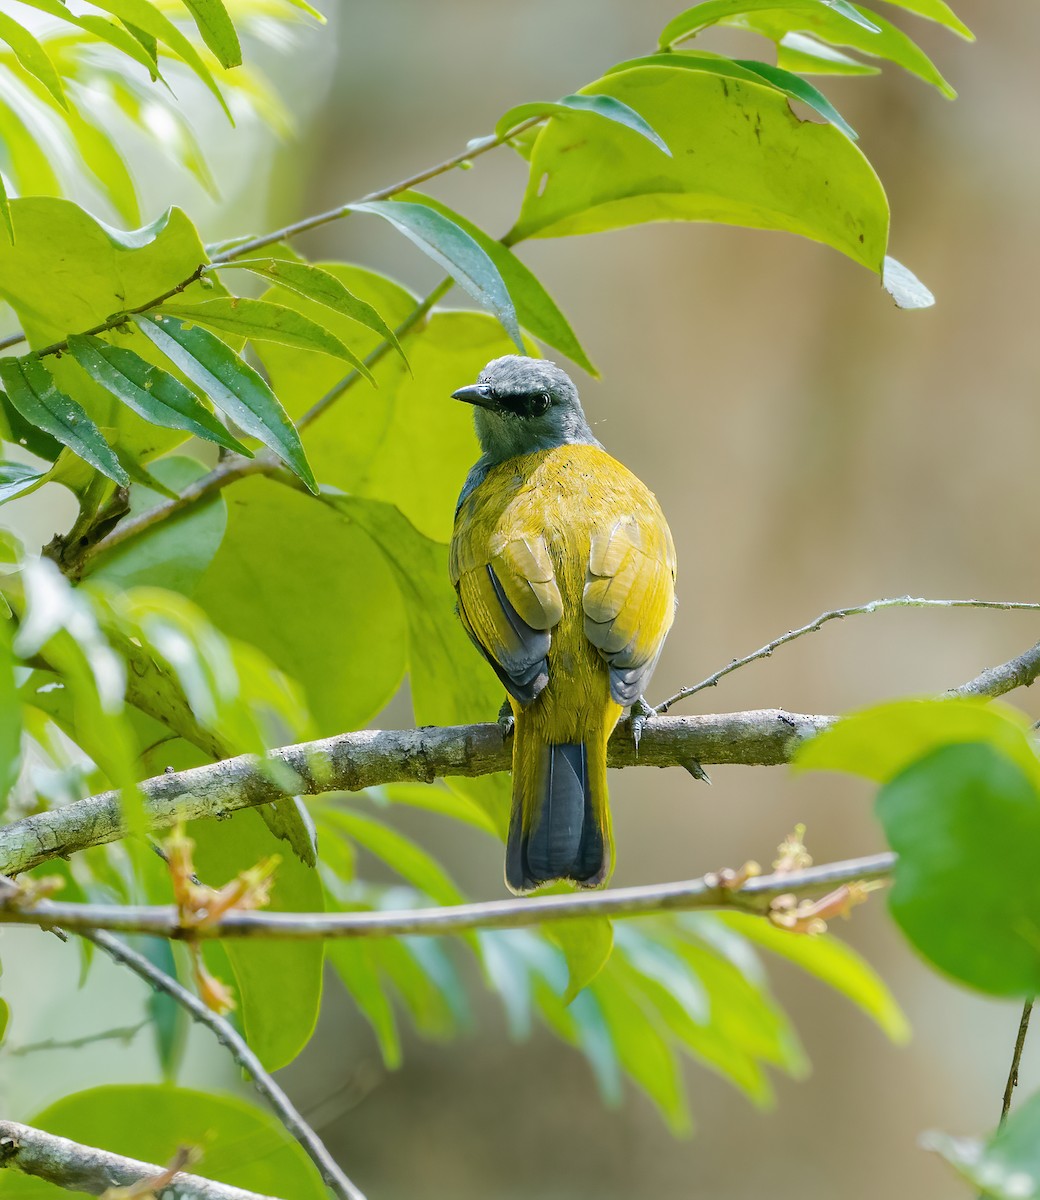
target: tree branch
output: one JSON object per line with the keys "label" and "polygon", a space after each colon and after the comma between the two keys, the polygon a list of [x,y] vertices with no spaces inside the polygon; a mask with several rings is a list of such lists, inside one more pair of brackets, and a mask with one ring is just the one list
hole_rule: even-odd
{"label": "tree branch", "polygon": [[[432,782],[441,776],[478,776],[509,769],[511,752],[497,723],[397,731],[364,730],[273,750],[268,757],[280,769],[272,774],[262,760],[245,755],[144,781],[140,786],[148,822],[155,829],[169,828],[178,820],[211,817],[296,796],[309,796],[405,781]],[[793,714],[776,708],[732,713],[653,718],[644,727],[637,754],[627,725],[618,726],[608,746],[608,766],[689,766],[692,759],[701,764],[779,765],[790,760],[799,744],[835,723],[836,716]],[[110,791],[0,827],[0,874],[19,874],[48,860],[126,837],[128,832],[119,791]],[[996,697],[1018,687],[1030,685],[1040,674],[1039,642],[1026,652],[945,693],[949,696]],[[271,774],[283,780],[286,767],[295,777],[290,793]]]}
{"label": "tree branch", "polygon": [[77,1143],[13,1121],[0,1120],[0,1168],[14,1169],[67,1190],[99,1196],[112,1187],[130,1187],[142,1181],[156,1180],[164,1200],[272,1200],[272,1198],[179,1171],[171,1179],[166,1168]]}
{"label": "tree branch", "polygon": [[[140,783],[148,823],[154,828],[167,828],[179,821],[216,816],[286,798],[349,791],[401,781],[432,782],[440,776],[478,776],[510,769],[511,750],[497,723],[396,731],[364,730],[277,749],[267,757],[280,768],[276,773],[265,769],[264,760],[244,755],[176,773],[164,774]],[[615,733],[608,748],[608,764],[613,767],[686,765],[691,759],[708,764],[774,765],[788,761],[796,745],[833,723],[835,717],[792,714],[777,709],[736,713],[654,718],[644,727],[637,757],[629,730],[622,724]],[[115,790],[34,815],[0,828],[0,874],[18,874],[45,861],[125,837],[129,832],[119,791]],[[292,774],[291,792],[281,786],[287,768]]]}
{"label": "tree branch", "polygon": [[[130,953],[120,942],[93,931],[110,930],[172,938],[254,938],[290,940],[453,934],[476,929],[502,929],[527,927],[549,921],[600,916],[619,918],[701,909],[727,909],[765,915],[778,896],[793,894],[801,898],[825,894],[845,883],[888,879],[896,862],[893,853],[882,854],[748,879],[740,888],[726,887],[715,874],[680,882],[542,897],[502,900],[414,910],[306,913],[286,912],[232,912],[215,922],[185,929],[175,906],[118,906],[40,901],[29,908],[0,903],[0,922],[79,932],[106,947],[113,942],[121,953]],[[200,1001],[183,993],[212,1017]]]}
{"label": "tree branch", "polygon": [[193,1019],[209,1028],[250,1078],[288,1131],[299,1143],[315,1164],[325,1182],[340,1200],[365,1200],[364,1195],[345,1174],[321,1141],[234,1027],[171,977],[116,938],[105,932],[103,922],[80,926],[73,922],[69,927],[100,948],[116,961],[130,969],[153,987],[168,995],[189,1012]]}
{"label": "tree branch", "polygon": [[[962,600],[927,599],[907,596],[874,600],[863,605],[825,611],[810,623],[781,635],[747,656],[733,660],[695,685],[684,687],[656,707],[655,712],[663,715],[677,702],[710,687],[715,687],[722,678],[735,671],[756,661],[770,657],[776,649],[787,643],[819,630],[828,622],[858,615],[867,615],[889,608],[965,608],[1040,611],[1040,603],[983,601],[974,599]],[[984,691],[977,694],[990,694]]]}

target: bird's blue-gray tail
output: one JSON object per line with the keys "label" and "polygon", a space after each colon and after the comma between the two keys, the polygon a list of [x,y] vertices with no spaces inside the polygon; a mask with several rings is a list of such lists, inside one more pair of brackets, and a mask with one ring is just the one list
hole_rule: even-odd
{"label": "bird's blue-gray tail", "polygon": [[612,866],[612,841],[606,783],[606,736],[593,735],[581,743],[546,744],[534,723],[521,711],[517,716],[514,734],[512,804],[506,858],[506,884],[516,894],[525,894],[553,881],[566,880],[588,889],[604,883]]}

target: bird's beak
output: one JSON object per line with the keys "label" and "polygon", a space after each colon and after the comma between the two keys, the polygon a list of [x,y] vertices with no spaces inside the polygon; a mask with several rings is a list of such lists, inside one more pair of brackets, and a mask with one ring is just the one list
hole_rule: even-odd
{"label": "bird's beak", "polygon": [[480,384],[464,386],[452,393],[452,398],[480,407],[491,409],[496,407],[492,390],[488,385]]}

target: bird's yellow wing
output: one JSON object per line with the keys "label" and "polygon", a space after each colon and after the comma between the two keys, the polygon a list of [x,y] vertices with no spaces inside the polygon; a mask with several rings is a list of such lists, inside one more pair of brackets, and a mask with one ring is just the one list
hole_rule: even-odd
{"label": "bird's yellow wing", "polygon": [[611,678],[611,692],[616,702],[627,707],[639,700],[654,668],[673,620],[676,558],[672,537],[656,501],[639,505],[637,515],[628,514],[597,526],[592,532],[587,578],[583,596],[586,635],[608,664]]}
{"label": "bird's yellow wing", "polygon": [[488,538],[486,526],[479,520],[457,531],[451,546],[450,570],[459,598],[459,613],[467,632],[496,671],[508,692],[523,705],[532,702],[548,682],[548,655],[552,629],[562,619],[563,603],[546,543],[542,535],[496,530]]}

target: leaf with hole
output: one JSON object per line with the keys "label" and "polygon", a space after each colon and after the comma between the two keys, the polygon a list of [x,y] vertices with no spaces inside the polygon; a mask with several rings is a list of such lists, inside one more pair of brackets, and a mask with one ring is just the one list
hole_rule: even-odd
{"label": "leaf with hole", "polygon": [[86,462],[123,487],[129,483],[129,478],[115,454],[86,412],[80,405],[58,389],[46,368],[38,358],[32,355],[22,358],[0,358],[0,377],[10,403],[24,419],[71,450]]}
{"label": "leaf with hole", "polygon": [[258,373],[241,359],[228,345],[213,334],[197,325],[189,327],[170,316],[149,317],[142,315],[134,318],[139,328],[189,379],[203,390],[213,403],[248,434],[257,438],[301,478],[310,491],[317,493],[317,486],[304,452],[298,433],[274,394]]}
{"label": "leaf with hole", "polygon": [[590,85],[585,91],[609,90],[642,113],[669,143],[675,157],[667,160],[642,139],[621,136],[611,124],[575,114],[571,123],[582,127],[565,131],[549,123],[539,135],[532,154],[529,179],[519,219],[507,240],[589,233],[653,221],[678,220],[708,221],[793,232],[831,246],[872,270],[880,273],[888,236],[888,203],[873,168],[854,144],[833,126],[793,119],[787,96],[763,81],[728,78],[704,71],[654,65],[625,70]]}
{"label": "leaf with hole", "polygon": [[453,221],[439,212],[422,204],[399,201],[373,201],[351,205],[351,211],[376,215],[389,222],[448,272],[457,283],[475,299],[494,313],[521,353],[525,353],[513,300],[497,266],[475,240]]}

